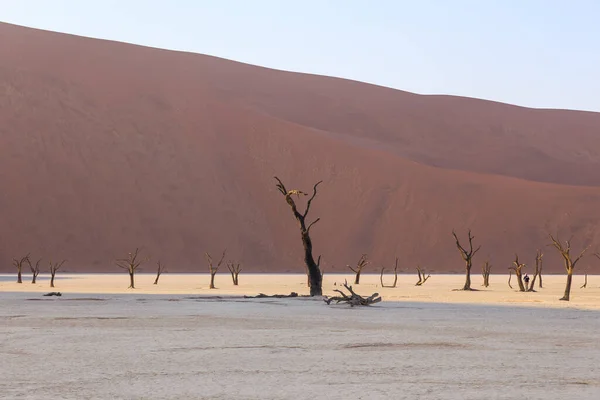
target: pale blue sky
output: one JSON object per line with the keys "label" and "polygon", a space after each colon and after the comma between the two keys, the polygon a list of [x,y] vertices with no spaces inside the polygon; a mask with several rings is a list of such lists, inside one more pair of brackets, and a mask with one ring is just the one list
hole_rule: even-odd
{"label": "pale blue sky", "polygon": [[581,109],[600,111],[600,0],[278,0],[0,0],[0,21],[58,31],[166,48],[202,53],[274,68],[336,76],[364,81],[419,93],[454,94],[495,100],[532,107]]}

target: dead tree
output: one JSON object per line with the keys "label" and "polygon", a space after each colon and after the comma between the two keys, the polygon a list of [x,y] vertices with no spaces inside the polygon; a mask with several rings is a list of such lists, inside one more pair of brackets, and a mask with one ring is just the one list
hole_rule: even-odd
{"label": "dead tree", "polygon": [[55,287],[54,284],[55,277],[56,273],[62,266],[66,261],[67,260],[64,260],[59,263],[52,263],[54,262],[50,261],[50,273],[51,277],[50,282],[50,287]]}
{"label": "dead tree", "polygon": [[415,286],[422,286],[426,281],[426,280],[430,278],[430,276],[428,273],[427,277],[425,274],[420,267],[421,266],[417,266],[418,278],[419,279]]}
{"label": "dead tree", "polygon": [[579,288],[586,288],[587,286],[588,279],[587,278],[587,270],[585,273],[585,279],[584,284]]}
{"label": "dead tree", "polygon": [[29,260],[29,254],[25,255],[27,256],[20,258],[22,259],[13,259],[13,264],[17,269],[17,283],[22,283],[22,270],[23,264]]}
{"label": "dead tree", "polygon": [[539,250],[538,249],[536,256],[536,270],[538,270],[539,286],[539,288],[543,288],[542,276],[543,260],[542,261],[543,257],[544,254]]}
{"label": "dead tree", "polygon": [[531,283],[527,289],[527,292],[535,292],[534,286],[536,281],[536,277],[537,279],[538,275],[541,281],[541,262],[543,255],[539,249],[538,249],[536,254],[535,263],[535,269]]}
{"label": "dead tree", "polygon": [[236,264],[230,261],[227,265],[228,268],[231,274],[232,280],[234,286],[238,286],[239,282],[239,274],[241,270],[241,266],[239,262]]}
{"label": "dead tree", "polygon": [[166,266],[162,264],[160,260],[158,260],[157,263],[157,274],[155,279],[153,283],[155,285],[157,285],[160,277],[163,273],[167,272],[166,270]]}
{"label": "dead tree", "polygon": [[452,233],[456,241],[456,245],[462,257],[465,262],[466,270],[466,277],[465,284],[462,290],[471,290],[471,281],[470,274],[472,266],[472,258],[482,246],[477,247],[474,251],[472,241],[474,238],[471,233],[470,228],[468,231],[468,236],[469,246],[468,250],[461,245],[457,236],[453,229]]}
{"label": "dead tree", "polygon": [[305,220],[308,215],[313,200],[317,194],[317,187],[322,181],[317,182],[313,188],[313,193],[306,205],[305,211],[302,213],[299,212],[292,196],[295,195],[299,197],[302,195],[307,196],[307,194],[299,190],[287,190],[281,180],[277,177],[275,177],[278,183],[276,186],[283,195],[286,201],[291,208],[294,216],[298,223],[300,229],[302,241],[304,249],[305,260],[305,264],[308,270],[310,281],[310,292],[311,296],[322,296],[322,276],[319,265],[315,261],[312,252],[313,245],[310,236],[310,230],[320,219],[319,217],[307,226]]}
{"label": "dead tree", "polygon": [[343,285],[350,294],[349,296],[342,291],[338,289],[333,290],[341,295],[340,296],[324,297],[324,301],[329,305],[333,300],[338,304],[342,302],[348,304],[352,307],[357,306],[368,306],[379,302],[382,300],[378,293],[375,293],[368,297],[363,297],[357,294],[352,290],[352,286],[348,286],[347,281]]}
{"label": "dead tree", "polygon": [[[538,285],[540,289],[543,289],[544,287],[542,280],[542,266],[543,268],[542,261],[543,261],[542,258],[544,256],[542,253],[540,256],[540,269],[538,275],[539,281]],[[537,258],[536,261],[537,263]]]}
{"label": "dead tree", "polygon": [[509,288],[513,289],[512,285],[511,284],[512,272],[512,268],[511,270],[509,266],[509,275],[508,284]]}
{"label": "dead tree", "polygon": [[35,284],[38,276],[40,272],[40,265],[41,259],[40,259],[36,262],[35,266],[32,265],[29,258],[27,258],[27,262],[30,268],[30,270],[32,274],[32,284]]}
{"label": "dead tree", "polygon": [[563,258],[564,263],[567,274],[567,281],[565,290],[564,295],[560,300],[566,301],[570,301],[570,293],[572,281],[572,275],[575,267],[577,263],[583,256],[590,246],[584,248],[578,256],[573,261],[570,254],[571,248],[571,240],[567,240],[564,247],[557,236],[556,240],[550,233],[550,238],[552,241],[551,245],[558,250]]}
{"label": "dead tree", "polygon": [[367,254],[362,254],[356,266],[357,267],[354,267],[347,265],[348,268],[355,273],[355,277],[354,284],[358,284],[360,283],[360,279],[361,273],[364,267],[370,263],[367,259]]}
{"label": "dead tree", "polygon": [[385,269],[386,268],[382,267],[381,272],[380,278],[381,286],[384,287],[395,288],[397,284],[398,276],[397,270],[398,268],[398,260],[397,256],[395,260],[394,273],[394,280],[393,285],[389,286],[384,285],[383,278],[383,276]]}
{"label": "dead tree", "polygon": [[524,284],[522,277],[522,269],[527,266],[526,265],[520,262],[517,254],[515,254],[515,261],[513,261],[513,266],[509,267],[509,269],[515,273],[519,287],[519,291],[521,292],[525,292],[527,290]]}
{"label": "dead tree", "polygon": [[485,261],[484,265],[482,267],[483,285],[481,286],[487,287],[485,288],[489,287],[489,278],[491,270],[492,265],[488,262],[490,261]]}
{"label": "dead tree", "polygon": [[134,277],[135,273],[140,265],[144,262],[148,260],[148,258],[141,260],[138,258],[139,256],[140,249],[137,247],[133,253],[128,253],[127,258],[115,260],[116,265],[121,268],[127,270],[130,278],[130,284],[128,288],[135,289],[134,281]]}
{"label": "dead tree", "polygon": [[209,265],[210,279],[210,284],[209,288],[211,289],[215,289],[214,282],[215,276],[218,271],[219,268],[222,263],[226,253],[226,250],[224,250],[221,258],[218,262],[216,266],[213,265],[213,261],[212,258],[208,252],[205,253]]}

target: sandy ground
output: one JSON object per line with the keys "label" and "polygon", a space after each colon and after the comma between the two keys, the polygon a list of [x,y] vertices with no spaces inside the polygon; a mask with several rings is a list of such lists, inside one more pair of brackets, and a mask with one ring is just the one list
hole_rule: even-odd
{"label": "sandy ground", "polygon": [[[226,294],[303,292],[303,276],[240,275],[241,286],[234,289],[224,275],[217,278],[218,290],[208,290],[206,275],[164,275],[156,288],[152,284],[152,277],[140,275],[139,289],[127,290],[127,275],[63,276],[55,288],[63,293],[61,298],[40,296],[49,290],[47,281],[18,285],[0,276],[0,399],[426,399],[600,399],[599,335],[600,319],[594,304],[600,302],[597,277],[589,277],[588,289],[579,289],[581,279],[576,278],[571,303],[558,302],[565,277],[545,277],[543,291],[525,294],[509,291],[503,278],[493,276],[489,290],[469,293],[450,291],[461,284],[461,276],[433,276],[424,287],[414,287],[414,277],[402,276],[398,289],[376,288],[378,277],[368,276],[356,291],[369,294],[376,289],[382,293],[385,301],[367,309],[325,305],[320,299],[244,299]],[[329,275],[325,285],[328,291],[341,276]],[[223,296],[219,298],[207,298],[207,294]]]}
{"label": "sandy ground", "polygon": [[[570,302],[563,302],[558,300],[564,292],[566,277],[562,275],[549,275],[543,277],[544,288],[540,290],[536,284],[536,293],[520,293],[514,275],[512,279],[513,290],[508,287],[508,275],[491,275],[490,286],[486,288],[481,287],[482,279],[479,275],[473,275],[472,287],[479,290],[471,292],[452,291],[464,285],[464,275],[434,275],[422,286],[416,287],[417,275],[399,275],[397,288],[381,288],[379,275],[366,274],[361,276],[361,284],[353,287],[361,294],[370,294],[376,291],[380,293],[385,301],[395,301],[490,304],[509,304],[569,308],[600,309],[600,276],[588,276],[588,284],[586,289],[579,289],[584,281],[584,276],[574,276]],[[30,273],[23,276],[24,284],[16,284],[16,275],[0,275],[0,292],[37,292],[60,291],[65,293],[160,294],[189,294],[219,296],[269,294],[288,294],[293,291],[303,295],[309,293],[306,283],[306,276],[291,274],[245,274],[241,272],[239,286],[233,286],[231,278],[228,274],[217,274],[215,282],[217,289],[209,289],[209,274],[165,274],[161,276],[158,285],[153,285],[155,274],[136,274],[136,290],[128,289],[129,279],[127,273],[115,274],[57,274],[56,289],[49,288],[48,276],[40,275],[36,284],[32,286]],[[325,274],[323,287],[325,295],[329,295],[345,281],[353,282],[353,276],[340,274]],[[393,281],[393,275],[385,275],[383,284],[390,285]]]}

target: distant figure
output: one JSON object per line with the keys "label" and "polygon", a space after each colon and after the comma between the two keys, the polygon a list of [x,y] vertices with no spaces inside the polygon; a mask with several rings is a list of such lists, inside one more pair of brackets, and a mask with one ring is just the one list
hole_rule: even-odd
{"label": "distant figure", "polygon": [[528,275],[526,274],[525,273],[524,280],[526,288],[527,291],[529,288],[529,283],[530,279]]}

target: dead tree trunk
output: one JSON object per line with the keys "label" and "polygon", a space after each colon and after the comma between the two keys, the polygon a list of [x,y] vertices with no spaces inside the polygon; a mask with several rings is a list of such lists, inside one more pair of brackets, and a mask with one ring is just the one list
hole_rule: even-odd
{"label": "dead tree trunk", "polygon": [[398,260],[397,256],[395,260],[394,273],[394,280],[393,285],[389,286],[384,285],[383,278],[384,270],[386,269],[383,267],[382,266],[380,278],[381,286],[384,287],[395,288],[397,284],[398,276],[397,272],[398,266]]}
{"label": "dead tree trunk", "polygon": [[418,278],[418,282],[414,285],[417,286],[422,286],[426,281],[426,280],[430,278],[430,274],[426,276],[425,274],[420,267],[421,266],[417,266]]}
{"label": "dead tree trunk", "polygon": [[370,296],[366,298],[361,296],[357,294],[352,290],[352,286],[349,286],[346,281],[343,286],[350,292],[349,296],[340,290],[333,290],[341,295],[339,296],[325,297],[324,300],[328,305],[334,300],[337,304],[341,302],[347,303],[352,307],[359,305],[362,306],[368,306],[379,302],[382,300],[378,293],[375,293]]}
{"label": "dead tree trunk", "polygon": [[461,289],[466,291],[471,290],[471,281],[470,274],[472,266],[472,258],[481,247],[482,246],[478,246],[474,251],[472,241],[474,238],[471,233],[471,231],[469,228],[468,233],[469,249],[462,247],[456,234],[453,229],[452,233],[456,241],[456,245],[462,257],[465,262],[466,270],[465,286]]}
{"label": "dead tree trunk", "polygon": [[215,267],[213,264],[212,258],[208,252],[205,253],[209,265],[210,279],[210,284],[209,288],[211,289],[215,289],[214,280],[215,280],[215,276],[218,271],[219,268],[222,263],[226,253],[226,249],[225,249],[222,254],[221,258]]}
{"label": "dead tree trunk", "polygon": [[517,278],[517,281],[519,286],[519,290],[520,292],[524,292],[527,290],[524,284],[522,277],[522,270],[526,265],[519,262],[519,259],[517,254],[515,254],[515,261],[513,261],[513,266],[508,268],[510,268],[513,272],[514,271]]}
{"label": "dead tree trunk", "polygon": [[29,254],[26,255],[26,256],[19,259],[13,259],[13,264],[17,269],[17,283],[22,283],[22,270],[23,264],[29,260]]}
{"label": "dead tree trunk", "polygon": [[362,254],[358,262],[356,267],[352,267],[348,265],[348,268],[355,273],[355,277],[354,284],[358,284],[360,283],[360,279],[361,273],[364,267],[370,263],[367,259],[367,254]]}
{"label": "dead tree trunk", "polygon": [[[307,277],[307,285],[310,289],[311,285],[311,280],[310,273],[308,267],[308,266],[305,265],[305,269]],[[321,255],[319,255],[316,264],[319,268],[321,272],[321,279],[323,279],[324,271],[320,269]]]}
{"label": "dead tree trunk", "polygon": [[313,248],[312,241],[310,237],[310,230],[312,226],[318,222],[320,218],[316,219],[307,226],[305,220],[309,212],[311,204],[317,193],[317,187],[322,181],[317,182],[313,188],[313,193],[308,201],[304,212],[300,214],[292,197],[294,195],[298,196],[302,195],[307,196],[307,194],[299,190],[292,190],[288,191],[280,179],[275,177],[278,183],[277,188],[282,193],[292,210],[294,216],[297,221],[300,228],[301,235],[304,251],[305,264],[309,272],[310,284],[310,296],[322,296],[322,275],[319,267],[315,261],[312,252]]}
{"label": "dead tree trunk", "polygon": [[557,235],[556,240],[550,233],[550,237],[552,241],[551,245],[557,249],[563,258],[564,263],[567,274],[567,281],[564,296],[558,300],[569,301],[570,299],[570,293],[572,281],[572,275],[575,267],[577,263],[583,256],[587,250],[588,250],[589,246],[582,250],[578,257],[573,261],[570,254],[571,247],[571,243],[570,239],[565,242],[566,247],[561,243]]}
{"label": "dead tree trunk", "polygon": [[541,281],[541,262],[543,255],[543,254],[538,248],[536,255],[536,260],[535,269],[531,283],[528,289],[526,290],[529,292],[535,292],[534,286],[536,281],[536,279],[539,275]]}
{"label": "dead tree trunk", "polygon": [[32,265],[29,258],[27,258],[27,261],[30,268],[30,270],[32,274],[32,284],[35,284],[38,276],[40,272],[40,267],[39,265],[41,261],[41,259],[40,259],[36,262],[35,266]]}
{"label": "dead tree trunk", "polygon": [[[542,256],[543,258],[543,253],[540,252],[539,255],[539,270],[538,274],[539,282],[539,288],[543,288],[542,273],[543,263]],[[537,256],[536,259],[536,265],[538,261],[538,260]]]}
{"label": "dead tree trunk", "polygon": [[239,284],[239,274],[241,270],[241,268],[240,263],[235,264],[232,262],[228,262],[227,266],[231,274],[232,280],[234,286],[238,286]]}
{"label": "dead tree trunk", "polygon": [[511,284],[512,273],[512,269],[509,268],[509,275],[508,284],[509,288],[513,289],[512,285]]}
{"label": "dead tree trunk", "polygon": [[488,262],[490,261],[485,261],[484,265],[482,267],[483,285],[481,286],[487,287],[485,288],[489,287],[489,278],[491,270],[492,265]]}
{"label": "dead tree trunk", "polygon": [[134,253],[128,253],[127,258],[121,259],[116,260],[115,262],[117,266],[127,271],[129,275],[130,280],[130,284],[128,288],[135,289],[134,275],[138,268],[141,264],[149,259],[149,258],[142,260],[138,260],[140,249],[136,247]]}
{"label": "dead tree trunk", "polygon": [[586,288],[587,286],[587,280],[588,282],[587,275],[588,275],[586,271],[585,275],[585,279],[584,284],[579,288]]}
{"label": "dead tree trunk", "polygon": [[50,287],[54,288],[55,287],[54,282],[56,273],[62,266],[65,262],[67,260],[64,260],[59,263],[52,263],[54,262],[50,261],[50,273],[51,277],[50,282]]}
{"label": "dead tree trunk", "polygon": [[160,277],[165,271],[166,273],[166,267],[162,264],[160,260],[158,261],[157,262],[157,274],[155,279],[153,283],[155,285],[157,285]]}

